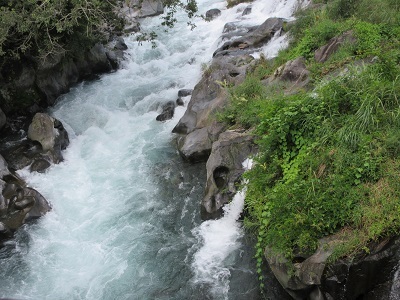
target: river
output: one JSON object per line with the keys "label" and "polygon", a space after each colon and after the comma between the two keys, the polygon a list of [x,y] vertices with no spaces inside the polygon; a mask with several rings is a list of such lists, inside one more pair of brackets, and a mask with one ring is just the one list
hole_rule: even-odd
{"label": "river", "polygon": [[[155,48],[149,43],[137,44],[135,35],[124,37],[129,48],[121,69],[114,73],[103,75],[98,80],[82,83],[72,88],[68,94],[61,96],[49,113],[62,121],[69,133],[71,144],[64,152],[64,162],[53,166],[44,174],[31,173],[20,169],[19,174],[26,179],[29,185],[39,191],[51,202],[53,210],[35,223],[26,225],[16,233],[16,237],[0,250],[0,297],[21,299],[259,299],[259,293],[252,246],[245,235],[241,223],[237,221],[243,204],[243,195],[237,196],[222,219],[202,222],[200,218],[200,202],[204,192],[205,164],[190,165],[182,161],[176,149],[171,131],[184,112],[184,107],[178,107],[172,120],[162,123],[154,120],[160,111],[160,104],[176,99],[178,90],[184,88],[193,88],[201,77],[202,69],[210,60],[213,52],[221,42],[220,37],[225,23],[240,20],[249,25],[258,25],[271,16],[290,17],[297,0],[255,1],[251,15],[242,17],[242,10],[249,4],[242,4],[228,10],[224,1],[212,0],[199,0],[199,10],[204,14],[209,8],[220,8],[223,15],[210,22],[197,20],[195,29],[191,31],[183,14],[178,13],[179,23],[167,32],[159,25],[160,17],[148,18],[141,23],[144,30],[155,30],[158,34]],[[271,45],[263,51],[276,51],[276,46]],[[276,43],[284,43],[281,37]]]}

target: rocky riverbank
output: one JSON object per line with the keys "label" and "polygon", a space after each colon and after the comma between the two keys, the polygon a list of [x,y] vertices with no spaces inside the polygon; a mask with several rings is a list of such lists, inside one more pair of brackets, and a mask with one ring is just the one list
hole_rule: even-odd
{"label": "rocky riverbank", "polygon": [[[230,103],[227,88],[241,84],[247,75],[252,72],[257,62],[251,54],[270,41],[272,37],[284,34],[284,28],[288,27],[285,20],[278,18],[270,18],[259,26],[245,28],[239,23],[226,23],[221,39],[226,41],[215,53],[210,65],[205,69],[201,80],[195,87],[186,112],[173,131],[177,136],[177,146],[182,158],[192,163],[207,161],[207,182],[202,203],[202,219],[219,218],[223,212],[222,207],[231,200],[237,189],[244,171],[241,167],[241,163],[246,157],[257,154],[257,148],[251,130],[231,129],[224,123],[219,122],[216,116]],[[293,299],[398,299],[400,291],[397,283],[400,249],[397,237],[370,243],[368,252],[338,259],[332,259],[334,246],[343,243],[342,237],[332,235],[320,240],[319,249],[312,255],[298,254],[292,262],[266,248],[265,259],[273,273],[284,288]],[[284,63],[274,73],[263,80],[264,86],[278,86],[288,95],[305,90],[311,90],[310,73],[306,66],[306,61],[302,56]],[[332,39],[325,45],[315,51],[315,62],[324,63],[344,45],[354,44],[357,40],[352,32],[348,31]],[[327,80],[339,72],[346,72],[351,66],[347,65],[339,71],[335,70],[326,76]],[[354,65],[369,64],[375,60],[354,61]]]}

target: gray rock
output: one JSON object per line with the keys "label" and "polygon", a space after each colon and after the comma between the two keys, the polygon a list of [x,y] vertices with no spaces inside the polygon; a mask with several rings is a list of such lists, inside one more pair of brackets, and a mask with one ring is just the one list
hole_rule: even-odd
{"label": "gray rock", "polygon": [[173,118],[175,107],[175,103],[172,101],[170,101],[163,105],[162,109],[162,113],[157,116],[156,119],[158,121],[165,121]]}
{"label": "gray rock", "polygon": [[278,68],[270,78],[266,79],[264,83],[268,85],[279,82],[290,82],[290,85],[286,92],[287,93],[292,93],[296,91],[301,88],[305,87],[309,82],[309,77],[310,73],[307,69],[305,64],[305,60],[302,56],[293,60],[289,61],[283,65]]}
{"label": "gray rock", "polygon": [[186,137],[181,137],[178,141],[178,149],[181,156],[186,160],[192,163],[200,162],[202,161],[206,161],[211,152],[212,142],[209,136],[207,127],[203,127],[205,128],[198,129],[190,133]]}
{"label": "gray rock", "polygon": [[211,9],[206,12],[206,20],[210,21],[216,18],[221,15],[221,11],[219,9],[213,8],[215,9]]}
{"label": "gray rock", "polygon": [[143,18],[146,17],[154,16],[159,15],[164,13],[164,6],[162,1],[158,0],[143,0],[141,3],[140,8],[139,17]]}
{"label": "gray rock", "polygon": [[46,169],[50,167],[51,165],[51,163],[47,160],[43,158],[38,158],[31,164],[30,168],[29,168],[31,172],[33,172],[44,173]]}
{"label": "gray rock", "polygon": [[178,97],[185,97],[191,95],[192,95],[193,89],[182,89],[178,91]]}
{"label": "gray rock", "polygon": [[3,128],[6,123],[6,116],[2,110],[1,109],[0,107],[0,131]]}
{"label": "gray rock", "polygon": [[[249,32],[243,36],[233,40],[225,43],[218,49],[214,52],[213,56],[233,55],[237,55],[245,53],[245,52],[261,46],[266,43],[274,36],[276,32],[283,30],[284,19],[280,18],[269,18],[262,24],[255,29]],[[248,49],[245,51],[243,50]]]}
{"label": "gray rock", "polygon": [[8,169],[8,165],[6,161],[3,157],[4,156],[0,155],[0,179],[4,177],[5,175],[9,175],[10,173]]}
{"label": "gray rock", "polygon": [[177,98],[176,103],[176,105],[180,106],[184,106],[184,102],[182,98],[178,97],[180,98]]}
{"label": "gray rock", "polygon": [[[319,247],[315,253],[299,262],[293,263],[287,261],[278,254],[272,252],[267,248],[265,252],[265,256],[271,269],[276,277],[289,294],[295,299],[310,299],[314,300],[331,299],[392,299],[393,292],[396,288],[397,279],[395,273],[398,269],[398,264],[400,257],[400,237],[391,238],[370,244],[369,249],[369,254],[364,253],[352,258],[348,258],[340,259],[333,263],[328,263],[328,258],[332,255],[334,246],[343,242],[339,236],[332,235],[319,241]],[[290,266],[294,267],[294,271]]]}
{"label": "gray rock", "polygon": [[226,91],[218,82],[224,82],[234,85],[241,83],[245,77],[247,67],[252,64],[253,58],[250,56],[244,55],[246,56],[226,57],[220,57],[214,58],[209,69],[205,71],[201,80],[194,88],[191,99],[189,102],[188,107],[184,115],[172,131],[175,133],[184,134],[188,134],[196,129],[199,129],[208,126],[210,122],[210,117],[223,107],[227,103],[228,95]]}
{"label": "gray rock", "polygon": [[249,15],[252,11],[252,6],[250,5],[246,7],[242,13],[242,16]]}
{"label": "gray rock", "polygon": [[37,141],[40,143],[44,151],[53,150],[55,143],[55,139],[57,135],[57,131],[54,128],[54,119],[48,115],[43,113],[37,113],[33,118],[32,122],[29,127],[28,132],[28,137],[30,140]]}
{"label": "gray rock", "polygon": [[128,47],[125,42],[123,38],[121,37],[117,37],[114,39],[115,41],[114,49],[119,50],[127,50],[128,48]]}
{"label": "gray rock", "polygon": [[251,155],[256,153],[256,147],[253,141],[253,136],[247,133],[236,131],[227,131],[220,134],[218,140],[213,143],[211,153],[206,164],[207,174],[207,181],[205,191],[205,196],[202,201],[202,218],[205,219],[220,217],[223,211],[222,207],[229,202],[237,191],[236,186],[240,181],[241,176],[245,170],[242,165],[243,161]]}
{"label": "gray rock", "polygon": [[34,199],[34,204],[33,206],[26,215],[24,222],[30,221],[30,220],[39,218],[41,217],[51,210],[51,206],[48,202],[39,192],[34,189],[25,186],[24,191],[24,197],[25,199],[29,198]]}
{"label": "gray rock", "polygon": [[314,56],[316,61],[319,62],[324,62],[329,59],[329,57],[337,51],[342,45],[349,44],[353,44],[357,41],[352,31],[347,31],[341,35],[333,38],[325,45],[316,50]]}

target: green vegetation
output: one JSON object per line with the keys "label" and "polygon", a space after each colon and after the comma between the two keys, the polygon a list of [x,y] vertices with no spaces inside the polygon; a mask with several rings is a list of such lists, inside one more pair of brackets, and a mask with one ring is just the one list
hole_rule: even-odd
{"label": "green vegetation", "polygon": [[74,54],[92,46],[94,42],[104,39],[111,31],[121,27],[122,23],[112,12],[117,1],[86,0],[82,1],[67,0],[53,1],[42,1],[34,0],[14,1],[2,0],[0,4],[0,57],[2,62],[12,59],[18,59],[24,55],[43,58],[52,55]]}
{"label": "green vegetation", "polygon": [[[258,237],[256,256],[260,273],[264,249],[267,246],[291,259],[297,253],[311,253],[316,249],[318,239],[331,234],[337,234],[343,240],[332,258],[351,255],[361,250],[367,251],[368,242],[399,233],[400,229],[400,6],[397,0],[334,0],[299,13],[297,22],[290,29],[292,40],[289,48],[281,52],[273,62],[263,61],[242,85],[231,89],[230,105],[219,118],[234,127],[253,128],[260,149],[254,168],[245,174],[249,181],[246,199],[247,215],[245,223],[250,230],[255,230]],[[286,94],[284,83],[264,86],[260,80],[272,75],[278,66],[300,56],[306,57],[307,68],[311,71],[311,82],[308,87],[294,94]],[[317,63],[313,52],[332,38],[350,30],[356,38],[355,42],[344,45],[324,63]]]}

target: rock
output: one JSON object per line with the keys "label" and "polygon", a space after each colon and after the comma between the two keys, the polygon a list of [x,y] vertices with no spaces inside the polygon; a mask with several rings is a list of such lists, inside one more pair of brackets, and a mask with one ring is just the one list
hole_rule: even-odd
{"label": "rock", "polygon": [[249,15],[252,11],[252,6],[250,5],[248,6],[244,9],[244,10],[242,14],[242,16]]}
{"label": "rock", "polygon": [[253,49],[261,46],[266,43],[278,32],[283,30],[284,19],[280,18],[269,18],[262,24],[257,27],[253,30],[238,38],[231,41],[225,43],[219,48],[214,52],[213,56],[236,55],[242,55],[246,52],[238,51],[238,45],[246,44],[248,48]]}
{"label": "rock", "polygon": [[126,24],[124,28],[124,33],[127,34],[132,33],[136,33],[140,31],[140,23],[136,20]]}
{"label": "rock", "polygon": [[162,1],[158,0],[143,0],[142,2],[141,0],[139,16],[140,17],[142,18],[147,17],[159,15],[164,13],[164,6]]}
{"label": "rock", "polygon": [[279,82],[290,82],[290,87],[284,92],[288,93],[292,93],[296,91],[301,88],[305,87],[309,82],[309,76],[310,72],[307,69],[305,65],[305,60],[302,56],[293,60],[289,61],[285,64],[281,66],[275,71],[273,75],[263,82],[267,85],[273,84]]}
{"label": "rock", "polygon": [[216,18],[221,15],[221,10],[214,8],[215,9],[211,9],[206,12],[206,20],[210,21]]}
{"label": "rock", "polygon": [[115,41],[114,49],[119,50],[127,50],[128,48],[128,47],[125,42],[123,38],[121,37],[117,37],[113,40]]}
{"label": "rock", "polygon": [[218,139],[219,134],[225,130],[225,124],[219,123],[215,121],[208,126],[195,130],[187,135],[178,138],[178,150],[183,159],[191,163],[206,162],[211,152],[212,143]]}
{"label": "rock", "polygon": [[27,222],[33,219],[36,219],[41,217],[51,210],[51,206],[48,202],[39,192],[34,189],[28,187],[24,187],[24,197],[25,199],[29,199],[29,198],[34,200],[34,204],[33,206],[26,215],[24,222]]}
{"label": "rock", "polygon": [[107,51],[103,44],[99,43],[98,43],[92,47],[87,56],[87,61],[88,63],[91,67],[91,72],[94,73],[104,73],[109,72],[113,69],[109,60],[107,56]]}
{"label": "rock", "polygon": [[184,102],[183,99],[179,97],[176,101],[176,105],[180,106],[184,106]]}
{"label": "rock", "polygon": [[50,167],[51,165],[51,163],[47,160],[43,158],[38,158],[31,164],[30,168],[30,172],[33,172],[44,173],[46,169]]}
{"label": "rock", "polygon": [[55,144],[55,140],[57,133],[54,129],[54,119],[48,115],[43,113],[37,113],[33,118],[32,122],[28,130],[28,138],[34,141],[38,141],[41,145],[44,151],[52,150]]}
{"label": "rock", "polygon": [[184,115],[173,130],[174,133],[183,134],[188,134],[196,129],[199,129],[208,126],[210,122],[210,116],[214,114],[226,104],[228,97],[228,95],[224,88],[220,86],[217,82],[224,82],[234,85],[241,83],[245,77],[247,67],[251,64],[254,59],[251,56],[246,55],[242,56],[230,57],[218,57],[213,59],[208,71],[206,70],[201,80],[194,88],[191,99],[189,102],[188,107]]}
{"label": "rock", "polygon": [[340,259],[333,263],[328,263],[328,259],[333,252],[334,246],[343,242],[339,236],[332,235],[319,241],[319,246],[316,252],[310,256],[304,258],[298,262],[292,264],[294,271],[289,267],[291,263],[287,261],[282,257],[272,252],[267,248],[265,253],[268,263],[276,277],[289,294],[295,299],[310,299],[314,300],[325,299],[391,299],[394,291],[399,292],[396,288],[397,279],[396,274],[400,257],[400,238],[396,237],[390,240],[386,239],[379,242],[372,243],[369,247],[369,254],[360,254],[353,258],[348,258]]}
{"label": "rock", "polygon": [[178,91],[178,97],[185,97],[191,95],[192,95],[193,89],[182,89]]}
{"label": "rock", "polygon": [[6,161],[3,157],[4,156],[0,155],[0,179],[4,177],[5,175],[9,175],[10,173],[9,168],[8,170],[8,165]]}
{"label": "rock", "polygon": [[172,101],[170,101],[163,105],[162,109],[162,113],[157,116],[156,119],[158,121],[165,121],[173,118],[175,107],[175,103]]}
{"label": "rock", "polygon": [[342,45],[347,44],[353,44],[357,41],[356,40],[352,31],[347,31],[341,35],[333,38],[325,45],[316,50],[315,53],[314,57],[317,62],[324,62],[329,59],[329,57],[337,51]]}
{"label": "rock", "polygon": [[222,207],[229,202],[237,191],[236,186],[239,183],[241,176],[245,170],[242,165],[243,161],[251,155],[256,153],[256,147],[253,141],[253,136],[247,133],[236,131],[225,131],[219,135],[218,140],[213,143],[211,153],[207,161],[206,167],[207,171],[207,181],[205,191],[205,196],[202,201],[202,219],[216,218],[221,216],[223,212]]}
{"label": "rock", "polygon": [[0,131],[3,128],[6,123],[6,116],[2,110],[1,109],[0,107]]}

